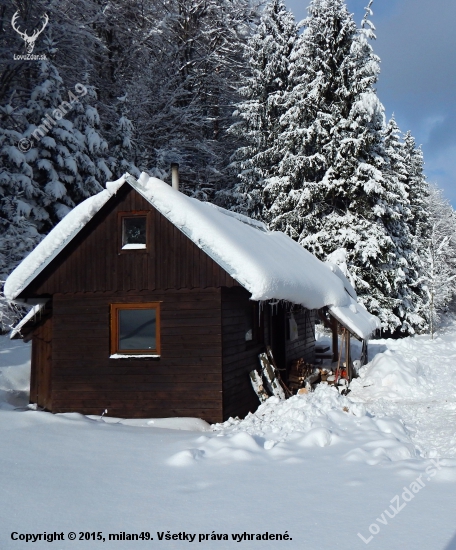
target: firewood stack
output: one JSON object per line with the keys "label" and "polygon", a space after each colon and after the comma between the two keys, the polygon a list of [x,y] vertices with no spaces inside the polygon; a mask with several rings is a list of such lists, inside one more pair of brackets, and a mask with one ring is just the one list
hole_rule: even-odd
{"label": "firewood stack", "polygon": [[288,379],[288,386],[292,391],[296,391],[304,387],[308,387],[310,390],[311,385],[320,380],[320,369],[311,364],[305,362],[304,359],[301,358],[292,363]]}

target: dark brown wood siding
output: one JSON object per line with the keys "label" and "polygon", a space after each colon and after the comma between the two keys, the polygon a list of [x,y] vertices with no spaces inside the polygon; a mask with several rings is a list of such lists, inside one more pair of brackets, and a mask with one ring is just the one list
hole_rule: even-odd
{"label": "dark brown wood siding", "polygon": [[[51,295],[57,293],[138,291],[143,290],[222,287],[240,286],[232,277],[134,190],[126,184],[108,202],[52,262],[41,273],[23,294],[29,298],[42,295]],[[147,251],[139,250],[120,251],[120,229],[119,214],[123,212],[138,212],[148,211],[147,237],[148,245]]]}
{"label": "dark brown wood siding", "polygon": [[[293,311],[294,318],[298,326],[298,338],[295,340],[289,340],[289,329],[287,330],[286,353],[286,357],[287,369],[289,369],[292,362],[302,357],[307,363],[315,363],[315,329],[316,311],[295,307]],[[289,323],[289,314],[287,320]]]}
{"label": "dark brown wood siding", "polygon": [[[107,408],[109,416],[128,417],[156,417],[185,416],[200,417],[210,422],[222,422],[221,303],[221,289],[187,290],[186,291],[58,294],[54,296],[53,311],[53,343],[52,412],[77,411],[86,414],[100,414]],[[110,359],[110,304],[143,302],[161,302],[161,357],[157,359]]]}
{"label": "dark brown wood siding", "polygon": [[[248,372],[259,367],[258,355],[266,350],[266,345],[271,345],[279,368],[289,370],[292,362],[301,357],[312,364],[315,359],[315,312],[294,306],[293,314],[298,326],[298,339],[293,341],[289,339],[289,331],[287,326],[290,310],[290,304],[279,304],[274,306],[262,304],[262,338],[255,342],[245,341],[245,334],[252,325],[252,303],[249,299],[250,293],[241,288],[223,288],[222,293],[222,312],[223,412],[225,420],[231,416],[243,416],[257,409],[260,403],[251,386]],[[286,381],[285,370],[282,375]]]}
{"label": "dark brown wood siding", "polygon": [[245,339],[246,332],[252,328],[253,314],[252,303],[249,299],[250,293],[242,288],[222,288],[222,317],[223,405],[223,414],[225,420],[232,416],[244,417],[247,413],[255,411],[259,405],[259,401],[250,383],[249,372],[259,366],[258,354],[265,350],[265,341],[250,342]]}
{"label": "dark brown wood siding", "polygon": [[30,402],[35,403],[48,410],[52,410],[52,322],[52,318],[49,317],[34,330],[32,341],[31,373],[30,392]]}

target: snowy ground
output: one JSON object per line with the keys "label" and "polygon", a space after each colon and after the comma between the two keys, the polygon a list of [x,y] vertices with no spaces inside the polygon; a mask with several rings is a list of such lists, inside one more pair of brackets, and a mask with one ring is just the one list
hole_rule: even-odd
{"label": "snowy ground", "polygon": [[[321,385],[315,393],[280,402],[272,398],[244,421],[232,421],[212,428],[198,420],[124,421],[71,414],[57,415],[27,409],[28,362],[29,346],[0,337],[0,550],[49,547],[49,542],[12,540],[11,536],[63,533],[65,539],[52,542],[52,549],[86,548],[129,549],[150,547],[181,548],[190,543],[215,550],[236,547],[240,535],[242,548],[349,549],[359,548],[449,550],[456,547],[456,326],[432,342],[427,336],[399,341],[377,341],[369,348],[373,361],[364,369],[348,397],[342,397],[334,390]],[[152,541],[109,541],[109,534],[151,533]],[[93,534],[101,533],[101,540],[68,541],[69,532]],[[188,540],[165,540],[168,532],[171,536],[196,535],[193,543]],[[271,535],[287,534],[290,540],[271,540]],[[242,536],[244,532],[255,535],[254,541]]]}

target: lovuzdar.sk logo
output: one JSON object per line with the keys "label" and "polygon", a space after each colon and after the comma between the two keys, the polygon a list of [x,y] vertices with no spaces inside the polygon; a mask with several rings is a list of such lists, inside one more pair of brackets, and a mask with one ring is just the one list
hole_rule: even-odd
{"label": "lovuzdar.sk logo", "polygon": [[27,53],[26,55],[14,55],[14,60],[42,60],[46,59],[46,55],[33,55],[33,51],[35,46],[36,41],[40,35],[46,27],[49,21],[47,14],[44,14],[42,17],[43,23],[40,29],[34,29],[33,33],[30,36],[27,32],[27,28],[24,32],[20,30],[19,26],[17,25],[17,21],[19,17],[19,11],[16,11],[11,20],[12,27],[21,37],[24,40]]}

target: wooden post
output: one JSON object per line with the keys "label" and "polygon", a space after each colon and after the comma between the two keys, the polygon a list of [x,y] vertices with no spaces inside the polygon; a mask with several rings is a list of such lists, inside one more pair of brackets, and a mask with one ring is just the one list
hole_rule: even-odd
{"label": "wooden post", "polygon": [[351,345],[350,334],[349,330],[346,330],[346,369],[347,373],[348,383],[350,383],[352,379],[351,357]]}
{"label": "wooden post", "polygon": [[339,352],[338,351],[338,321],[333,316],[332,318],[332,348],[333,356],[332,361],[334,362],[338,361]]}
{"label": "wooden post", "polygon": [[368,343],[367,339],[363,339],[362,342],[361,362],[361,366],[363,366],[368,363]]}

